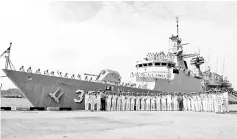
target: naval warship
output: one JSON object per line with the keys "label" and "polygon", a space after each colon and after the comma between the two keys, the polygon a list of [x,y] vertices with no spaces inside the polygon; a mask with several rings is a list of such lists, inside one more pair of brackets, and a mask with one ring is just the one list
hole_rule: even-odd
{"label": "naval warship", "polygon": [[[67,72],[64,76],[60,71],[55,72],[46,70],[42,74],[39,68],[35,73],[30,67],[25,71],[23,65],[19,70],[15,70],[10,58],[10,50],[11,46],[5,51],[9,52],[9,56],[5,56],[6,60],[6,64],[3,70],[6,75],[18,88],[31,103],[34,107],[70,107],[74,110],[85,110],[85,105],[84,94],[89,91],[95,91],[104,90],[109,87],[111,91],[120,92],[147,93],[156,93],[173,92],[188,93],[204,91],[208,88],[210,88],[216,85],[222,86],[223,84],[216,80],[217,74],[211,73],[209,77],[210,70],[209,72],[202,72],[200,66],[204,64],[204,58],[198,53],[189,54],[184,52],[183,46],[189,43],[183,43],[179,35],[179,29],[178,18],[176,18],[177,26],[177,34],[169,36],[169,42],[168,52],[149,53],[142,59],[135,63],[136,71],[132,72],[130,76],[132,82],[126,83],[121,82],[121,77],[119,72],[108,69],[102,70],[98,75],[86,74],[82,75],[78,74],[72,74],[70,77]],[[225,86],[231,86],[227,81]],[[189,67],[187,62],[191,62]],[[237,100],[236,96],[233,97]],[[186,60],[190,58],[190,61]]]}

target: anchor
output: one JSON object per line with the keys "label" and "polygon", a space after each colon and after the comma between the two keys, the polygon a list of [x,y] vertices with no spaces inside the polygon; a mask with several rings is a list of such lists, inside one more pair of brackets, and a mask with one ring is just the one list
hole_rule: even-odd
{"label": "anchor", "polygon": [[65,92],[59,93],[61,88],[59,87],[58,86],[57,90],[52,93],[49,93],[49,96],[54,99],[58,104],[60,99],[61,98],[64,93]]}

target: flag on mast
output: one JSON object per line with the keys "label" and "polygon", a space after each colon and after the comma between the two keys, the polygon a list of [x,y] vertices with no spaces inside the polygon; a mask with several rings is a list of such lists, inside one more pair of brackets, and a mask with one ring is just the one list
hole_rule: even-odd
{"label": "flag on mast", "polygon": [[10,47],[1,54],[0,58],[5,54],[9,54],[10,53],[11,45],[10,46]]}

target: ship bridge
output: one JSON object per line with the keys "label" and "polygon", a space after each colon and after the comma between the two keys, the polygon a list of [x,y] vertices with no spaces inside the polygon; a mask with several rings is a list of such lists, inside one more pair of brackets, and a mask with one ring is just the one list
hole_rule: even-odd
{"label": "ship bridge", "polygon": [[136,66],[137,71],[131,74],[132,77],[146,77],[159,78],[166,79],[170,78],[170,70],[175,67],[174,56],[172,53],[169,53],[165,54],[164,52],[160,52],[158,53],[148,53],[145,58],[144,57],[141,61],[137,61]]}

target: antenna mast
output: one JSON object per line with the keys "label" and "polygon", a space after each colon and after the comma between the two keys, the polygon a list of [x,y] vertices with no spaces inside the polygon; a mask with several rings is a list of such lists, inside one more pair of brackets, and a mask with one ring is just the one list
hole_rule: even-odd
{"label": "antenna mast", "polygon": [[225,59],[224,57],[223,67],[222,72],[222,77],[224,72]]}
{"label": "antenna mast", "polygon": [[179,29],[178,26],[179,28],[178,22],[179,24],[179,17],[176,16],[177,29],[177,36],[179,36]]}
{"label": "antenna mast", "polygon": [[218,55],[217,57],[217,61],[216,70],[216,74],[218,70]]}

